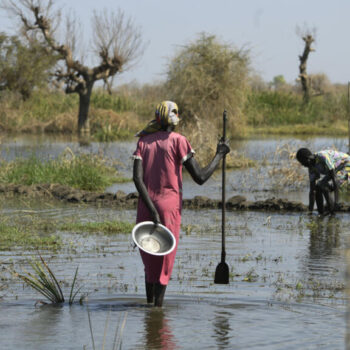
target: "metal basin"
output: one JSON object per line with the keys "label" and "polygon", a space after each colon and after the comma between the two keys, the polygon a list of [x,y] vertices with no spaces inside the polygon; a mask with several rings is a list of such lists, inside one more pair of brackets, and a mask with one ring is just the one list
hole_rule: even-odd
{"label": "metal basin", "polygon": [[133,240],[138,247],[145,252],[154,255],[161,256],[166,255],[172,252],[176,245],[176,241],[174,236],[170,230],[162,224],[156,225],[151,221],[146,221],[137,224],[132,231],[132,236]]}

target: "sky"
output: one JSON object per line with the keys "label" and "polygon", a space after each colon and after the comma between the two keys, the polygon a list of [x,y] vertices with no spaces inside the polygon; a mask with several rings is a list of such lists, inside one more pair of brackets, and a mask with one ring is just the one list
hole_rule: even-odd
{"label": "sky", "polygon": [[[127,16],[133,19],[134,25],[140,29],[146,48],[137,65],[115,77],[115,85],[133,82],[151,84],[165,79],[167,66],[171,58],[178,53],[181,47],[195,41],[202,32],[216,36],[222,42],[237,48],[249,48],[252,69],[267,82],[272,81],[275,76],[283,75],[287,82],[293,83],[298,76],[299,55],[303,53],[304,43],[296,31],[297,27],[316,28],[315,52],[310,53],[307,70],[309,74],[325,73],[332,82],[347,84],[350,79],[350,19],[350,0],[344,0],[175,0],[56,0],[57,5],[62,6],[64,11],[73,12],[82,23],[85,41],[90,37],[90,21],[93,10],[110,9],[116,11],[121,8]],[[0,30],[13,34],[13,22],[1,11]]]}

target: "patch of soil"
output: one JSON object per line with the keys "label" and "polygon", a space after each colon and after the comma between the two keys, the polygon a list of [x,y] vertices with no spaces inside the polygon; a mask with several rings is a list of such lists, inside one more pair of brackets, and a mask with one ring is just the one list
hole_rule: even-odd
{"label": "patch of soil", "polygon": [[[47,197],[72,203],[78,203],[95,204],[116,207],[120,209],[131,209],[136,208],[139,193],[135,192],[128,194],[122,191],[117,191],[116,193],[96,192],[85,191],[72,188],[68,186],[56,184],[44,184],[29,186],[12,184],[8,185],[0,184],[0,194],[8,196],[14,196],[21,195],[31,197]],[[307,206],[300,202],[290,201],[285,199],[271,198],[265,200],[253,201],[249,201],[243,196],[237,195],[230,198],[226,201],[226,210],[256,210],[273,211],[296,212],[307,211]],[[211,199],[204,196],[195,196],[193,199],[183,199],[183,207],[189,209],[212,209],[221,208],[222,204],[220,200]],[[350,206],[342,204],[340,204],[339,211],[350,211]]]}

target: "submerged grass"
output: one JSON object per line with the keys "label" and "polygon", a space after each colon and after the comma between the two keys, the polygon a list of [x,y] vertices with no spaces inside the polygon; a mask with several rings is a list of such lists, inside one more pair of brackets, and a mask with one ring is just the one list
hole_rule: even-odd
{"label": "submerged grass", "polygon": [[64,248],[65,244],[59,232],[64,231],[70,233],[99,234],[104,235],[129,234],[132,230],[134,224],[125,221],[111,220],[88,222],[79,222],[73,217],[70,219],[65,218],[65,222],[51,218],[43,218],[39,216],[34,212],[25,215],[25,211],[21,211],[22,215],[12,215],[10,220],[6,215],[0,215],[0,251],[16,249],[33,250],[44,250],[55,251]]}
{"label": "submerged grass", "polygon": [[102,222],[88,222],[84,223],[80,222],[76,222],[66,223],[60,226],[60,229],[64,231],[81,232],[95,233],[112,234],[128,234],[131,232],[134,225],[130,223],[126,222],[116,221],[106,221]]}
{"label": "submerged grass", "polygon": [[95,155],[80,154],[76,156],[72,153],[68,159],[63,155],[55,159],[49,159],[45,161],[41,160],[38,156],[34,155],[27,159],[23,159],[19,158],[11,162],[3,161],[0,164],[0,182],[6,184],[14,184],[31,185],[45,183],[55,183],[69,186],[80,189],[89,191],[102,190],[114,183],[129,181],[129,179],[119,176],[116,169],[112,166],[107,164],[106,160]]}
{"label": "submerged grass", "polygon": [[52,234],[48,235],[41,235],[35,232],[29,227],[13,226],[8,224],[4,222],[0,222],[0,250],[7,250],[13,248],[24,247],[27,249],[47,249],[54,250],[58,249],[62,247],[62,240],[57,236]]}

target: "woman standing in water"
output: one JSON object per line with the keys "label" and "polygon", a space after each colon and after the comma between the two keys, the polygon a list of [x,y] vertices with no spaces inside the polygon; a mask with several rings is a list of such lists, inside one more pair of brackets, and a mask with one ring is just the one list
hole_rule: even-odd
{"label": "woman standing in water", "polygon": [[195,152],[186,138],[178,133],[174,132],[175,127],[180,121],[177,104],[170,101],[163,101],[156,107],[155,118],[141,131],[136,136],[140,137],[138,141],[136,150],[133,155],[134,160],[133,171],[133,179],[139,194],[136,223],[151,220],[156,224],[160,223],[167,227],[174,235],[176,239],[176,247],[170,254],[163,256],[156,256],[140,251],[145,270],[146,294],[148,303],[152,303],[156,306],[162,306],[166,288],[172,273],[179,237],[181,221],[182,197],[182,166],[184,165],[196,183],[202,185],[208,180],[218,166],[221,160],[230,150],[226,142],[220,141],[217,146],[216,154],[210,163],[202,169],[193,156]]}

